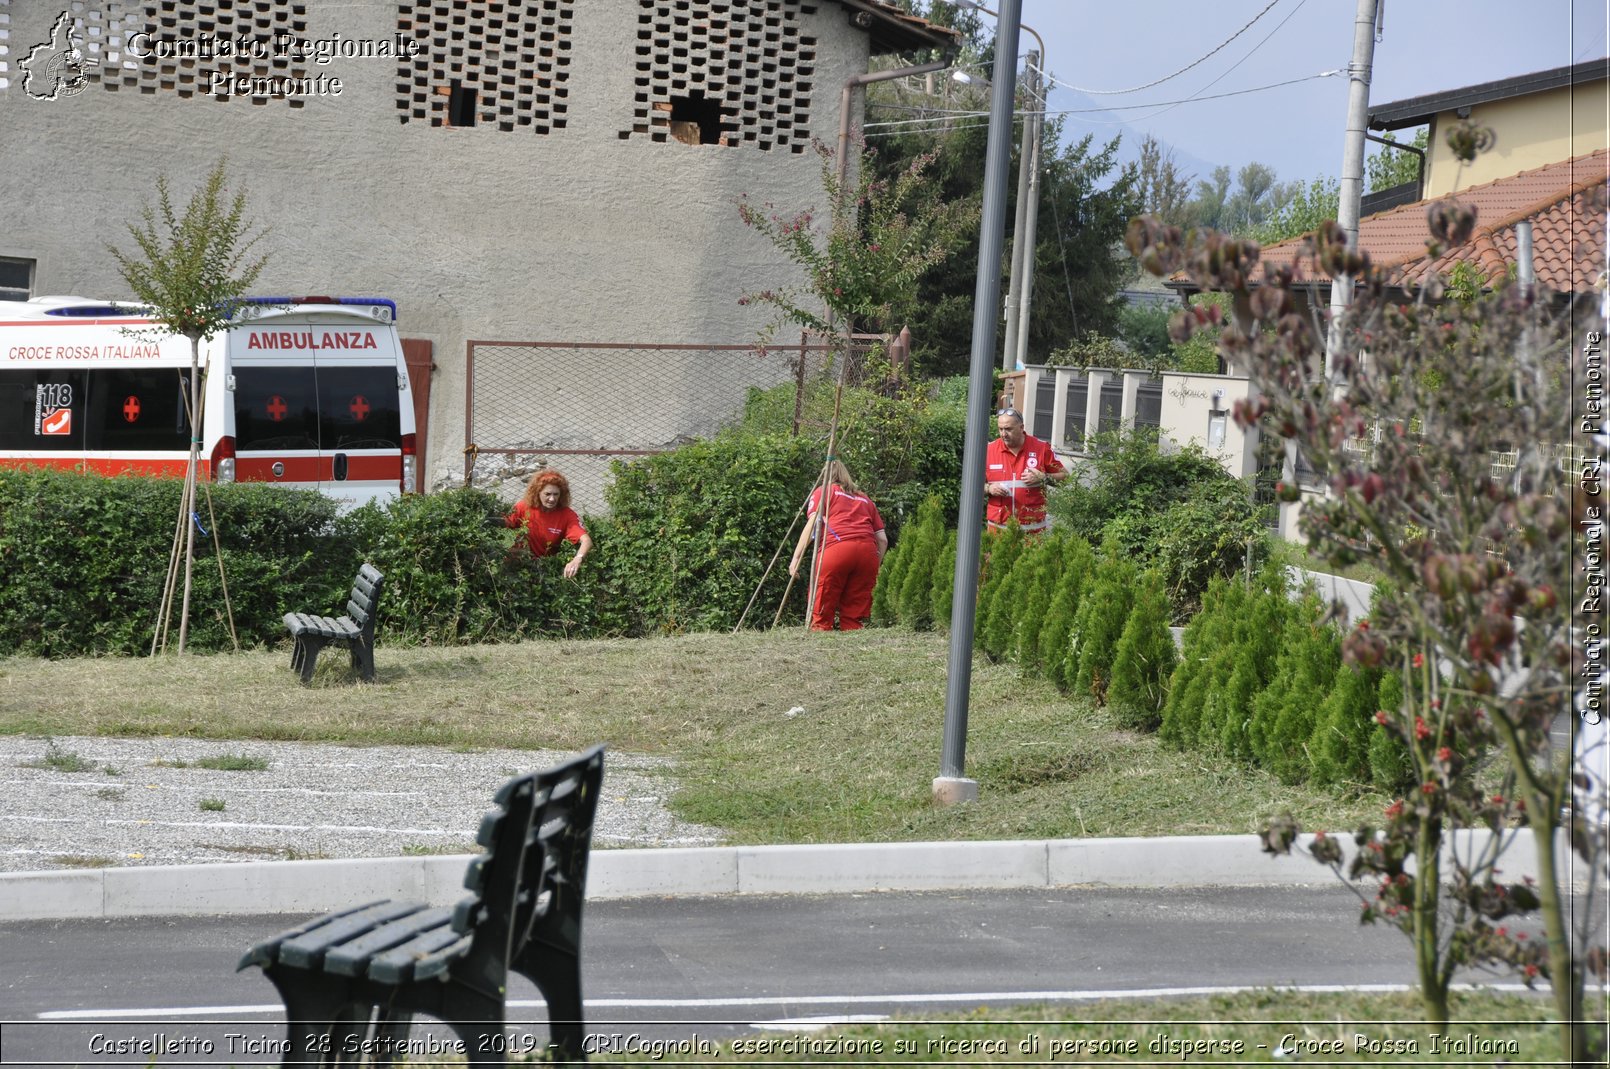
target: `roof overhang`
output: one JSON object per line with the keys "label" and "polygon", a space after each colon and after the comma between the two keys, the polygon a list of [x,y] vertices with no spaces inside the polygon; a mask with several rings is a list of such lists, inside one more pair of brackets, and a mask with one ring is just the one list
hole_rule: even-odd
{"label": "roof overhang", "polygon": [[851,25],[869,34],[872,55],[898,54],[934,50],[952,52],[960,46],[962,37],[959,32],[918,17],[881,0],[836,0],[845,9]]}
{"label": "roof overhang", "polygon": [[1369,108],[1367,126],[1376,130],[1395,130],[1426,125],[1436,114],[1563,87],[1601,81],[1610,76],[1610,56],[1567,66],[1424,95]]}

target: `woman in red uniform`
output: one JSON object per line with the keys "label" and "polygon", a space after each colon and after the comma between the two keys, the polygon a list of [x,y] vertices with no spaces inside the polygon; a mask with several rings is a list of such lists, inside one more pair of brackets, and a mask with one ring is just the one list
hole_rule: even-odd
{"label": "woman in red uniform", "polygon": [[[881,561],[889,545],[881,516],[870,498],[862,495],[844,465],[836,459],[829,462],[826,519],[822,527],[823,546],[819,548],[818,575],[811,626],[815,630],[834,630],[836,624],[839,630],[859,630],[870,616],[872,595]],[[788,570],[796,576],[805,549],[814,534],[822,490],[819,486],[811,495],[807,522],[798,542]]]}
{"label": "woman in red uniform", "polygon": [[567,479],[556,471],[546,468],[535,475],[505,522],[510,528],[524,528],[531,553],[535,558],[551,554],[563,540],[577,544],[577,551],[563,569],[564,577],[573,578],[592,547],[592,542],[579,517],[570,507],[570,488]]}

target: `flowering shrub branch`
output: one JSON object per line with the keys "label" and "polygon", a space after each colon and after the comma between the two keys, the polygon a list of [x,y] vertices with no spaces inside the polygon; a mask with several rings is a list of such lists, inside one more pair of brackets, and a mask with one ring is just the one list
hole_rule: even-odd
{"label": "flowering shrub branch", "polygon": [[[1581,323],[1604,329],[1589,302],[1500,282],[1496,290],[1450,301],[1442,279],[1406,287],[1347,245],[1339,227],[1329,222],[1310,238],[1306,255],[1292,265],[1261,265],[1258,245],[1217,234],[1185,236],[1152,220],[1136,220],[1127,236],[1131,250],[1155,273],[1186,272],[1202,289],[1232,294],[1234,314],[1220,336],[1223,355],[1249,370],[1258,392],[1235,407],[1239,425],[1264,427],[1299,447],[1329,493],[1305,500],[1301,526],[1316,552],[1341,566],[1364,558],[1387,577],[1372,618],[1347,635],[1345,657],[1361,668],[1403,662],[1404,699],[1377,719],[1407,745],[1418,787],[1388,808],[1383,826],[1358,828],[1349,876],[1379,881],[1363,919],[1394,922],[1413,938],[1427,1016],[1446,1023],[1452,973],[1462,966],[1507,966],[1552,984],[1568,1050],[1584,1061],[1596,1039],[1580,1028],[1584,969],[1603,967],[1585,923],[1571,932],[1559,880],[1554,834],[1566,817],[1573,847],[1596,874],[1604,856],[1604,828],[1588,824],[1573,797],[1572,764],[1553,759],[1548,730],[1569,701],[1582,654],[1572,632],[1586,622],[1568,597],[1574,568],[1572,532],[1586,509],[1584,485],[1573,486],[1558,462],[1559,449],[1571,438],[1572,381],[1582,381]],[[1311,278],[1353,276],[1356,295],[1326,362],[1327,325],[1317,310],[1305,310]],[[1475,212],[1455,202],[1437,202],[1427,214],[1433,254],[1464,242],[1474,229]],[[1531,827],[1541,875],[1536,885],[1501,880],[1500,856],[1519,827]],[[1490,845],[1466,857],[1443,851],[1449,831],[1490,830]],[[1540,910],[1546,933],[1541,945],[1500,920]],[[1288,852],[1297,828],[1272,826],[1267,849]],[[1502,770],[1498,792],[1482,792],[1476,773],[1490,762]],[[1325,838],[1310,852],[1341,872],[1335,839]],[[1177,336],[1206,325],[1187,313],[1173,325]],[[1514,458],[1514,468],[1495,473],[1495,457]],[[1282,499],[1297,500],[1298,487],[1282,484]]]}

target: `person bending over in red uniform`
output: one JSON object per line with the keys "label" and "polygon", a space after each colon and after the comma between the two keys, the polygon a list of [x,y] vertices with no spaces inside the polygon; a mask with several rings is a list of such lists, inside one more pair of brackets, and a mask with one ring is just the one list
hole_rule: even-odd
{"label": "person bending over in red uniform", "polygon": [[531,479],[524,493],[505,520],[506,526],[513,528],[524,528],[531,554],[535,557],[545,556],[553,552],[562,540],[577,544],[576,554],[564,565],[563,573],[568,579],[575,576],[583,560],[592,548],[592,541],[576,512],[570,508],[570,488],[567,479],[557,471],[545,468]]}
{"label": "person bending over in red uniform", "polygon": [[[835,459],[829,462],[826,516],[822,529],[823,546],[819,548],[818,576],[810,627],[815,630],[833,630],[836,624],[839,630],[859,630],[870,616],[872,595],[881,561],[888,547],[884,523],[874,503],[860,492],[843,463]],[[822,488],[813,489],[808,508],[809,514],[789,566],[790,576],[797,576],[802,556],[815,531]]]}
{"label": "person bending over in red uniform", "polygon": [[1047,443],[1026,433],[1021,415],[1013,409],[1005,409],[997,415],[997,425],[1000,437],[989,444],[986,454],[985,491],[987,497],[986,520],[991,529],[1003,528],[1014,516],[1025,533],[1037,533],[1047,528],[1044,487],[1066,477],[1066,469]]}

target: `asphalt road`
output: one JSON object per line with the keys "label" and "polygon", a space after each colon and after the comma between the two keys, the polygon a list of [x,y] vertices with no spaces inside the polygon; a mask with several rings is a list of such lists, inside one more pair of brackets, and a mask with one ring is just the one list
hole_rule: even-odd
{"label": "asphalt road", "polygon": [[[1344,888],[1134,890],[1069,888],[1055,891],[970,892],[604,901],[588,905],[584,958],[588,1027],[597,1034],[682,1039],[695,1034],[719,1040],[758,1030],[803,1031],[829,1020],[953,1013],[979,1007],[1049,1002],[1074,1019],[1083,1000],[1183,993],[1201,988],[1412,983],[1412,961],[1405,939],[1393,930],[1356,924],[1357,901]],[[246,1046],[282,1035],[278,999],[258,970],[233,971],[244,947],[301,919],[277,916],[10,923],[0,927],[0,1062],[5,1064],[148,1064],[145,1055],[94,1056],[91,1041],[208,1038],[213,1055],[178,1052],[159,1064],[262,1064],[276,1059],[247,1053]],[[510,1020],[534,1023],[515,1032],[541,1038],[546,1013],[533,988],[516,978],[510,990]],[[225,1033],[243,1035],[230,1055]]]}

